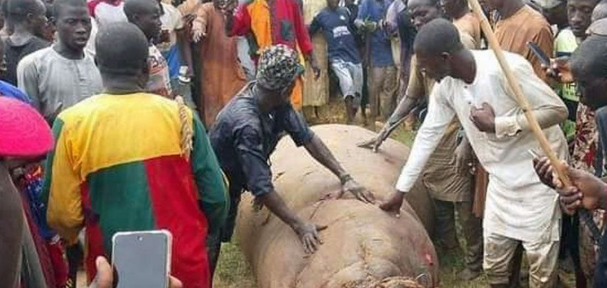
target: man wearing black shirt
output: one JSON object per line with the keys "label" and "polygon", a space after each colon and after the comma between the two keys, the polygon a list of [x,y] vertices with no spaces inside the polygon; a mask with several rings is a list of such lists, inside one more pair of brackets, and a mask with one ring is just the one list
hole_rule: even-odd
{"label": "man wearing black shirt", "polygon": [[13,85],[17,86],[17,76],[16,74],[17,66],[20,60],[31,53],[49,46],[49,42],[39,37],[44,35],[44,28],[47,24],[45,4],[40,0],[6,0],[8,3],[8,21],[14,26],[14,31],[12,35],[6,39],[5,52],[5,57],[7,68],[5,75],[3,75],[3,80]]}
{"label": "man wearing black shirt", "polygon": [[304,146],[309,154],[338,177],[342,184],[342,192],[352,192],[360,201],[373,202],[373,196],[361,186],[345,171],[320,139],[312,132],[304,121],[292,108],[289,98],[296,79],[303,69],[299,64],[297,52],[281,44],[270,47],[264,51],[259,62],[256,80],[250,83],[220,112],[210,133],[210,140],[222,169],[226,174],[230,184],[231,207],[227,222],[220,235],[209,235],[207,245],[212,272],[218,257],[221,241],[229,241],[233,231],[241,193],[245,190],[250,191],[255,197],[257,202],[261,203],[296,232],[303,244],[306,253],[314,253],[320,243],[318,231],[325,228],[303,220],[288,208],[273,186],[271,171],[267,161],[283,133],[287,132],[298,146]]}

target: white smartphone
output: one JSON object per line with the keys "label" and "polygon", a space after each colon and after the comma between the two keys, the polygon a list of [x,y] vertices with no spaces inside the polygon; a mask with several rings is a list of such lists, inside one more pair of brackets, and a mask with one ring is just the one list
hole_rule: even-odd
{"label": "white smartphone", "polygon": [[113,245],[112,252],[112,262],[117,274],[117,288],[167,288],[169,283],[171,251],[172,235],[168,230],[156,230],[152,231],[118,232],[112,238]]}

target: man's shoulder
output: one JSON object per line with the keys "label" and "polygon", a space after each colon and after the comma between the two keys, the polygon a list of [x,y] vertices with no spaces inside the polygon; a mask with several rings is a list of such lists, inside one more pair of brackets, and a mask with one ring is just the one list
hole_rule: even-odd
{"label": "man's shoulder", "polygon": [[[477,66],[482,68],[484,70],[483,73],[490,75],[500,75],[500,77],[504,74],[495,54],[492,50],[471,50],[477,62]],[[533,71],[530,64],[527,59],[520,55],[519,54],[506,51],[502,51],[505,59],[512,70],[521,72],[521,68],[522,70],[529,69]]]}
{"label": "man's shoulder", "polygon": [[[498,62],[497,58],[493,52],[493,50],[470,50],[474,56],[477,66],[477,74],[481,73],[481,69],[483,74],[488,74],[501,73],[501,67]],[[502,51],[507,60],[508,58],[508,63],[510,57],[515,54],[506,51]]]}
{"label": "man's shoulder", "polygon": [[[506,59],[511,67],[515,70],[525,67],[531,69],[533,72],[533,69],[530,62],[526,58],[519,54],[518,53],[506,52],[505,55]],[[502,71],[501,66],[498,66],[499,70]],[[496,59],[496,64],[497,62],[497,58],[493,57]]]}
{"label": "man's shoulder", "polygon": [[340,7],[335,11],[332,10],[328,7],[326,7],[322,9],[317,13],[316,17],[320,18],[321,17],[325,18],[330,17],[337,17],[341,15],[348,15],[343,13],[342,7]]}
{"label": "man's shoulder", "polygon": [[33,37],[31,42],[29,43],[32,45],[40,47],[49,47],[52,43],[47,40],[43,38],[37,37]]}
{"label": "man's shoulder", "polygon": [[244,94],[238,94],[226,105],[222,112],[223,115],[228,116],[251,117],[259,117],[259,110],[254,102],[254,99]]}
{"label": "man's shoulder", "polygon": [[54,52],[52,47],[48,47],[41,49],[31,53],[22,58],[20,62],[19,61],[19,66],[26,67],[32,65],[36,65],[42,62],[42,61],[52,59],[52,55]]}
{"label": "man's shoulder", "polygon": [[178,105],[176,101],[158,95],[146,93],[136,93],[129,95],[118,95],[100,94],[89,97],[70,107],[61,112],[58,117],[65,122],[76,122],[82,119],[87,118],[94,119],[93,115],[101,115],[108,112],[115,112],[116,107],[132,107],[137,106],[137,109],[144,109],[150,111],[154,111],[158,116],[163,115],[172,115],[178,112]]}
{"label": "man's shoulder", "polygon": [[329,7],[325,7],[317,12],[314,16],[314,20],[318,21],[319,20],[320,20],[327,15],[328,11],[327,12],[328,8]]}
{"label": "man's shoulder", "polygon": [[80,122],[84,118],[93,114],[95,110],[101,108],[98,104],[98,99],[104,95],[95,95],[85,99],[74,105],[62,111],[56,118],[59,119],[64,123],[64,126],[73,123]]}
{"label": "man's shoulder", "polygon": [[25,53],[32,53],[38,51],[42,49],[51,47],[51,42],[48,41],[44,39],[37,37],[32,37],[30,41],[27,42],[26,46],[23,51]]}
{"label": "man's shoulder", "polygon": [[238,95],[232,99],[217,116],[217,122],[224,123],[235,128],[253,128],[257,129],[261,124],[259,111],[252,98],[241,95]]}
{"label": "man's shoulder", "polygon": [[526,23],[519,23],[530,29],[539,31],[543,30],[547,30],[551,32],[552,32],[552,30],[549,23],[543,15],[539,12],[528,6],[525,6],[523,11],[526,15],[526,18],[529,20],[524,22]]}
{"label": "man's shoulder", "polygon": [[479,27],[480,23],[474,14],[470,13],[465,14],[465,15],[458,19],[453,20],[453,23],[460,32],[469,33],[467,34],[473,35],[475,31],[475,27]]}
{"label": "man's shoulder", "polygon": [[545,29],[551,31],[550,25],[541,13],[526,5],[518,11],[513,15],[509,17],[504,19],[500,19],[497,24],[498,30],[500,27],[512,29],[517,29],[517,34],[524,35],[526,31],[533,31],[538,32]]}
{"label": "man's shoulder", "polygon": [[5,50],[9,51],[16,50],[20,53],[26,52],[31,53],[38,50],[48,47],[52,44],[44,39],[34,36],[33,36],[24,41],[17,44],[13,41],[12,36],[7,38],[4,43],[5,45]]}
{"label": "man's shoulder", "polygon": [[[131,101],[136,102],[143,103],[140,105],[141,109],[146,109],[156,111],[158,114],[171,115],[179,112],[179,105],[177,101],[160,95],[149,93],[144,92],[133,95]],[[186,110],[190,113],[192,111],[189,109]],[[116,97],[121,97],[119,96],[113,96]]]}

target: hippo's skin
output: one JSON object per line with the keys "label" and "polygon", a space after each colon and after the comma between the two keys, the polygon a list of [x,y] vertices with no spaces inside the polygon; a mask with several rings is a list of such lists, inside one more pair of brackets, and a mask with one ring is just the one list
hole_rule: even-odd
{"label": "hippo's skin", "polygon": [[[304,148],[296,148],[289,137],[283,137],[271,159],[272,169],[276,190],[299,216],[317,224],[329,226],[319,234],[324,243],[314,255],[306,256],[299,240],[292,230],[266,209],[255,211],[250,194],[244,193],[240,206],[236,234],[243,251],[253,267],[260,288],[312,287],[415,287],[411,286],[379,284],[387,278],[397,276],[415,278],[426,287],[438,286],[438,261],[434,247],[423,224],[432,225],[431,206],[425,191],[412,191],[408,197],[409,203],[414,203],[415,212],[407,202],[403,203],[399,217],[387,213],[375,206],[352,199],[352,195],[345,195],[344,199],[332,199],[341,188],[338,179],[309,156]],[[339,125],[321,125],[313,127],[314,132],[322,139],[345,169],[361,184],[368,188],[380,199],[395,191],[394,184],[410,151],[407,147],[393,140],[386,141],[377,154],[370,150],[356,147],[356,143],[373,137],[373,133],[360,127]],[[391,278],[383,283],[402,283],[398,278]],[[419,218],[415,211],[423,212]]]}

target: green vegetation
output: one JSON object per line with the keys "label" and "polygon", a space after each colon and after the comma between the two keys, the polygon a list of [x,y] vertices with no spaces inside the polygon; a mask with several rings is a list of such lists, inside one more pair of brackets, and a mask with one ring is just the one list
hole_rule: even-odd
{"label": "green vegetation", "polygon": [[[255,280],[248,263],[241,252],[237,243],[229,243],[223,245],[219,262],[215,275],[214,284],[214,288],[257,288]],[[445,254],[440,252],[440,271],[441,287],[456,288],[483,288],[487,286],[485,277],[480,277],[473,281],[462,281],[457,279],[457,274],[464,266],[462,252]]]}
{"label": "green vegetation", "polygon": [[237,243],[224,243],[222,247],[221,253],[215,273],[213,287],[218,288],[256,288],[257,286],[249,265],[241,251]]}

